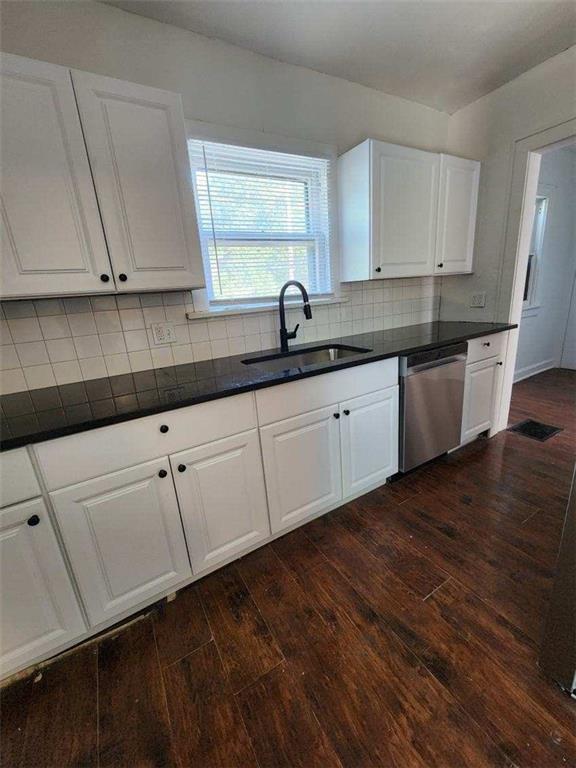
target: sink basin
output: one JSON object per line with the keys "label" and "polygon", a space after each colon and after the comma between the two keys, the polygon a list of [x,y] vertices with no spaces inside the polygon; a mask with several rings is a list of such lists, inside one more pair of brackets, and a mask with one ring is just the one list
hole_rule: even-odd
{"label": "sink basin", "polygon": [[241,362],[247,365],[254,365],[266,371],[273,372],[305,367],[321,363],[334,362],[345,358],[372,351],[371,349],[338,344],[310,348],[304,350],[246,359]]}

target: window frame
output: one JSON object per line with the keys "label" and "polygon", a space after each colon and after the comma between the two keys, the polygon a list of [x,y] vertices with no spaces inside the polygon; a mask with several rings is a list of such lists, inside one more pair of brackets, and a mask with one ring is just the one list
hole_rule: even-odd
{"label": "window frame", "polygon": [[[292,154],[327,159],[331,164],[328,180],[328,214],[329,228],[327,245],[329,252],[329,265],[332,287],[329,293],[311,295],[311,301],[320,303],[340,300],[340,277],[337,233],[338,229],[337,186],[336,174],[338,153],[335,145],[306,140],[296,139],[274,134],[242,129],[238,129],[186,119],[187,139],[227,144],[245,148]],[[211,312],[218,314],[228,310],[235,311],[259,308],[276,307],[277,297],[256,297],[232,299],[211,299],[211,272],[205,267],[206,288],[192,290],[195,311],[200,313]],[[264,238],[255,238],[255,242],[265,242]],[[304,241],[313,239],[308,235]]]}

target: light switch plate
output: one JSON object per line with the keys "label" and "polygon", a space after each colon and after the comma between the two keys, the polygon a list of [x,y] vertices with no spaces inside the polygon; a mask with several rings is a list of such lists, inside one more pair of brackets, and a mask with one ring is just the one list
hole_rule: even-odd
{"label": "light switch plate", "polygon": [[176,335],[174,325],[170,323],[159,323],[150,324],[155,345],[162,345],[176,343]]}
{"label": "light switch plate", "polygon": [[470,305],[471,308],[484,308],[486,304],[486,292],[479,292],[481,293],[472,294]]}

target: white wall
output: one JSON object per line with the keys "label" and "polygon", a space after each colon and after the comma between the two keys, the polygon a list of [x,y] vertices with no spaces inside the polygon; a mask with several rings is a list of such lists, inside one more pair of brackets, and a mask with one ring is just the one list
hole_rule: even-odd
{"label": "white wall", "polygon": [[576,210],[576,188],[575,165],[576,155],[571,149],[558,149],[544,154],[541,163],[538,190],[538,194],[549,197],[548,210],[540,264],[537,279],[537,308],[523,312],[520,328],[515,381],[551,367],[560,367],[563,354],[563,346],[576,268],[576,244],[574,240],[574,221]]}
{"label": "white wall", "polygon": [[0,17],[0,47],[4,51],[182,93],[186,117],[196,120],[335,144],[341,152],[369,137],[440,151],[445,145],[449,118],[447,114],[337,78],[279,62],[231,45],[97,3],[87,2],[3,2]]}
{"label": "white wall", "polygon": [[[514,263],[503,263],[503,258],[514,147],[513,142],[576,117],[576,46],[543,63],[456,113],[450,118],[448,134],[448,152],[481,160],[482,164],[475,252],[475,271],[473,275],[444,279],[441,291],[441,320],[507,320],[511,298]],[[469,305],[471,294],[486,290],[487,300],[485,309],[471,309]]]}
{"label": "white wall", "polygon": [[[574,280],[572,287],[571,302],[568,316],[562,356],[560,367],[576,370],[576,274]],[[573,230],[573,239],[575,270],[576,273],[576,216],[576,191],[575,194],[575,205],[572,218]],[[576,151],[572,151],[572,165],[574,183],[576,186]]]}

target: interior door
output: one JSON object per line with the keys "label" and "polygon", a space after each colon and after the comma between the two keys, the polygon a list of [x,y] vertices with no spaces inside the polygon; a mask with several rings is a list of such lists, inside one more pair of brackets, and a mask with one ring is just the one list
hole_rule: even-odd
{"label": "interior door", "polygon": [[0,57],[0,94],[2,106],[2,128],[0,135],[2,234],[0,262],[1,274],[1,296],[5,298],[105,292],[115,289],[69,71],[65,68],[3,53]]}
{"label": "interior door", "polygon": [[124,291],[158,290],[203,287],[204,280],[181,99],[178,94],[74,70],[72,75],[112,261],[120,289]]}
{"label": "interior door", "polygon": [[315,515],[338,502],[342,496],[340,457],[339,412],[337,406],[331,406],[268,425],[260,430],[272,532],[275,533]]}
{"label": "interior door", "polygon": [[261,540],[268,537],[270,532],[258,434],[257,429],[172,455],[170,459],[174,476],[194,572],[199,573],[245,550]]}
{"label": "interior door", "polygon": [[35,499],[0,510],[0,569],[2,589],[0,596],[0,667],[2,676],[23,668],[30,662],[52,651],[79,636],[85,631],[85,625],[43,499]]}
{"label": "interior door", "polygon": [[494,413],[499,380],[499,372],[501,368],[498,358],[493,357],[471,364],[466,367],[462,423],[462,443],[491,428],[494,422]]}
{"label": "interior door", "polygon": [[438,154],[376,141],[372,143],[372,199],[373,221],[373,262],[371,276],[383,278],[420,276],[433,274],[435,262],[439,171],[440,159]]}
{"label": "interior door", "polygon": [[472,271],[480,166],[479,162],[442,154],[440,164],[440,175],[437,250],[435,269],[436,274],[464,273]]}
{"label": "interior door", "polygon": [[51,496],[65,544],[92,626],[132,609],[140,603],[178,585],[192,574],[168,459],[162,458],[53,492]]}
{"label": "interior door", "polygon": [[340,403],[341,425],[342,480],[344,498],[360,493],[365,489],[383,482],[398,471],[398,387],[394,386]]}

